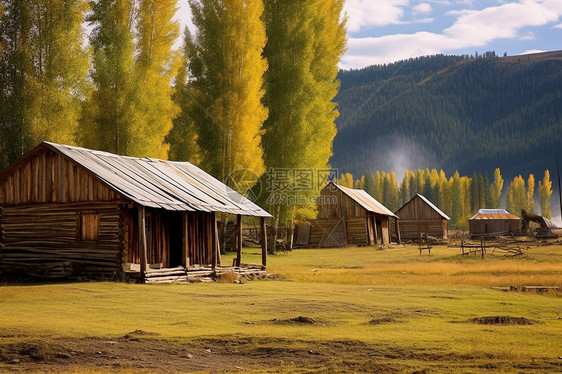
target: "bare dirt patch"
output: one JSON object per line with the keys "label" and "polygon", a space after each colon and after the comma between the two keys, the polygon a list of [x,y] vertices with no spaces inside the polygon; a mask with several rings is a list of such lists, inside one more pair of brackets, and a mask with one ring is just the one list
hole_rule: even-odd
{"label": "bare dirt patch", "polygon": [[[90,337],[78,339],[53,339],[0,345],[0,372],[20,373],[41,372],[75,372],[88,371],[111,372],[170,373],[232,373],[246,371],[277,373],[297,373],[312,372],[335,373],[363,372],[374,373],[450,372],[463,371],[470,367],[476,368],[491,367],[508,372],[515,367],[512,358],[492,355],[466,354],[461,355],[446,351],[425,348],[371,345],[363,342],[349,340],[321,341],[286,340],[235,335],[220,337],[199,338],[186,343],[175,342],[159,339],[157,335],[138,330],[117,338]],[[554,372],[560,369],[560,363],[555,359],[535,358],[528,362],[520,362],[517,364],[548,372]]]}
{"label": "bare dirt patch", "polygon": [[470,321],[477,324],[496,325],[533,325],[537,323],[524,317],[499,316],[488,316],[486,317],[479,317],[471,319]]}
{"label": "bare dirt patch", "polygon": [[278,319],[276,318],[272,320],[273,323],[280,324],[284,324],[297,325],[301,324],[308,325],[313,325],[317,323],[317,321],[310,317],[302,316],[300,316],[295,318],[289,319]]}

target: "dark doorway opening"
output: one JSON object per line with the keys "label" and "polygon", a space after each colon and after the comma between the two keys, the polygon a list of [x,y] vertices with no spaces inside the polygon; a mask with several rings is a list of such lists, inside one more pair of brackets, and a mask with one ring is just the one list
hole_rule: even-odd
{"label": "dark doorway opening", "polygon": [[182,212],[170,212],[169,215],[169,267],[175,267],[182,266],[182,244],[183,240],[182,219]]}

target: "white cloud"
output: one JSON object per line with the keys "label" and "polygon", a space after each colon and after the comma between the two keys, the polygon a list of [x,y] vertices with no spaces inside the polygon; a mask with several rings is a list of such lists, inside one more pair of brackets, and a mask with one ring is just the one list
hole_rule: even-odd
{"label": "white cloud", "polygon": [[[348,50],[342,59],[341,68],[361,67],[374,64],[386,63],[418,56],[436,54],[445,51],[456,50],[474,47],[482,47],[497,39],[512,39],[520,37],[518,33],[523,27],[536,27],[545,25],[552,22],[557,22],[562,14],[562,0],[544,0],[540,3],[536,0],[521,0],[520,3],[508,3],[503,5],[490,7],[480,10],[465,10],[456,13],[457,19],[453,25],[445,29],[440,33],[424,32],[390,35],[374,38],[350,38],[348,42]],[[535,36],[532,32],[521,36],[525,40]]]}
{"label": "white cloud", "polygon": [[519,28],[530,26],[540,26],[557,20],[559,16],[556,12],[548,9],[536,2],[529,0],[523,0],[523,3],[512,3],[499,6],[486,8],[479,11],[472,11],[459,17],[454,25],[444,30],[444,34],[450,38],[459,42],[457,48],[461,48],[473,46],[481,46],[495,39],[502,38],[511,38],[515,37]]}
{"label": "white cloud", "polygon": [[409,0],[347,0],[344,7],[344,11],[348,14],[348,30],[354,32],[366,27],[378,26],[382,26],[402,23],[402,17],[404,14],[404,7],[408,5]]}
{"label": "white cloud", "polygon": [[433,18],[421,18],[423,19],[414,20],[413,23],[432,23],[436,20]]}
{"label": "white cloud", "polygon": [[427,3],[420,3],[412,8],[414,13],[418,13],[427,14],[432,12],[432,9],[431,4]]}
{"label": "white cloud", "polygon": [[348,41],[348,52],[343,56],[341,65],[343,69],[361,67],[374,64],[381,64],[417,56],[437,54],[441,52],[441,47],[446,41],[446,37],[440,34],[425,32],[419,32],[414,34],[401,34],[389,35],[377,38],[350,38]]}
{"label": "white cloud", "polygon": [[524,41],[528,41],[535,40],[537,39],[534,33],[532,32],[528,32],[520,37],[519,40]]}
{"label": "white cloud", "polygon": [[531,54],[540,53],[547,52],[543,50],[533,49],[531,50],[527,50],[521,53],[521,55]]}
{"label": "white cloud", "polygon": [[554,28],[562,29],[562,24],[557,24],[559,25],[555,25]]}

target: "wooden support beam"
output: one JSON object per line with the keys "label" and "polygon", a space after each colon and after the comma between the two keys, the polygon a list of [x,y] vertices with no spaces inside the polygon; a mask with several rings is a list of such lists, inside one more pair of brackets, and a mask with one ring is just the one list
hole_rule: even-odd
{"label": "wooden support beam", "polygon": [[373,245],[373,243],[371,243],[371,237],[369,227],[369,220],[370,218],[368,212],[366,216],[365,226],[366,230],[367,244],[369,246]]}
{"label": "wooden support beam", "polygon": [[267,231],[266,229],[265,218],[261,216],[260,221],[261,238],[262,256],[262,266],[265,268],[267,264]]}
{"label": "wooden support beam", "polygon": [[211,238],[209,238],[212,242],[212,267],[213,271],[216,268],[217,264],[217,248],[219,247],[218,240],[218,227],[216,213],[212,211],[212,222],[213,226],[212,229],[213,233]]}
{"label": "wooden support beam", "polygon": [[395,218],[395,227],[397,238],[397,244],[401,245],[401,236],[399,228],[399,222],[398,218]]}
{"label": "wooden support beam", "polygon": [[237,224],[236,228],[237,232],[236,235],[236,251],[237,249],[236,266],[240,268],[241,262],[242,240],[242,219],[241,215],[237,215]]}
{"label": "wooden support beam", "polygon": [[375,245],[379,244],[378,232],[377,230],[376,215],[373,215],[372,219],[373,221],[373,227],[374,237]]}
{"label": "wooden support beam", "polygon": [[139,242],[140,266],[141,278],[144,279],[146,273],[147,267],[147,245],[145,217],[145,210],[144,206],[138,205],[138,228]]}
{"label": "wooden support beam", "polygon": [[189,245],[188,222],[188,213],[186,210],[182,215],[182,264],[184,268],[185,268],[189,267],[190,263],[189,252]]}
{"label": "wooden support beam", "polygon": [[220,244],[218,226],[218,222],[215,214],[215,245],[216,261],[218,267],[219,265],[219,268],[222,264],[220,248]]}

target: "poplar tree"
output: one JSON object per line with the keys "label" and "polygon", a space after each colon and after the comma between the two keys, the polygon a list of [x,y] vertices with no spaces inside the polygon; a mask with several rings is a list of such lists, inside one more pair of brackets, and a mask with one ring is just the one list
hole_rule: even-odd
{"label": "poplar tree", "polygon": [[444,171],[440,169],[439,175],[439,179],[438,183],[439,185],[439,194],[438,199],[436,203],[437,205],[442,211],[450,213],[450,207],[451,201],[450,190],[448,180]]}
{"label": "poplar tree", "polygon": [[364,188],[367,193],[373,197],[375,196],[375,178],[374,173],[367,173],[365,177],[365,184]]}
{"label": "poplar tree", "polygon": [[525,209],[526,211],[531,213],[534,211],[535,205],[535,199],[534,201],[535,193],[535,179],[533,174],[530,174],[528,179],[527,186],[526,200]]}
{"label": "poplar tree", "polygon": [[459,172],[455,171],[454,175],[451,178],[450,185],[451,183],[452,199],[451,216],[453,225],[458,226],[462,218],[463,214],[463,205],[461,199],[461,193],[462,189],[461,182],[461,178]]}
{"label": "poplar tree", "polygon": [[525,181],[520,174],[514,178],[514,179],[510,184],[506,192],[506,207],[509,212],[518,216],[522,215],[521,214],[521,209],[525,209],[527,206],[527,193],[525,187]]}
{"label": "poplar tree", "polygon": [[541,215],[549,219],[552,219],[552,214],[550,202],[550,198],[552,193],[552,183],[550,179],[550,174],[549,170],[545,170],[543,180],[538,182],[538,187],[539,199],[541,211]]}
{"label": "poplar tree", "polygon": [[93,66],[92,79],[95,87],[95,91],[85,108],[85,120],[83,125],[84,131],[81,143],[87,146],[119,154],[128,154],[132,145],[135,141],[134,125],[139,118],[136,114],[135,98],[136,88],[136,81],[134,61],[134,36],[133,32],[135,5],[135,0],[95,0],[90,2],[92,9],[87,21],[93,26],[90,38],[90,42],[93,48]]}
{"label": "poplar tree", "polygon": [[184,34],[184,46],[182,49],[177,73],[173,90],[172,99],[180,109],[179,113],[173,120],[173,126],[170,132],[167,136],[167,142],[170,146],[169,153],[169,158],[173,160],[187,161],[199,166],[201,160],[201,152],[198,142],[198,136],[192,116],[193,108],[195,104],[192,99],[193,95],[190,93],[191,87],[188,83],[188,58],[191,36],[188,28],[186,28]]}
{"label": "poplar tree", "polygon": [[[332,154],[332,143],[336,133],[335,120],[339,114],[333,99],[339,90],[339,82],[336,78],[339,60],[345,49],[346,38],[345,31],[345,19],[341,19],[344,0],[264,0],[265,10],[264,17],[267,33],[267,44],[263,52],[270,66],[265,76],[266,94],[263,101],[269,109],[269,117],[264,125],[266,131],[263,137],[265,164],[272,171],[287,168],[292,170],[305,169],[318,173],[316,179],[321,170],[329,168],[329,159]],[[269,210],[278,218],[290,225],[296,215],[310,215],[315,204],[312,198],[318,192],[314,189],[322,182],[317,180],[306,191],[289,189],[282,192],[289,196],[297,194],[309,203],[297,205],[288,205],[281,201],[270,201],[269,197],[278,192],[277,185],[269,185],[268,197]],[[294,185],[294,179],[288,183]]]}
{"label": "poplar tree", "polygon": [[500,207],[500,202],[504,181],[502,177],[500,169],[496,168],[494,171],[494,179],[493,183],[489,186],[490,192],[490,207],[495,209]]}
{"label": "poplar tree", "polygon": [[74,144],[79,123],[82,99],[88,95],[87,73],[89,68],[89,52],[83,48],[84,36],[82,25],[88,4],[83,0],[43,0],[33,2],[3,1],[1,7],[5,7],[5,16],[0,25],[0,44],[4,47],[0,55],[0,85],[2,89],[0,96],[0,152],[4,155],[0,163],[10,163],[30,148],[43,140]]}
{"label": "poplar tree", "polygon": [[24,154],[26,150],[32,147],[33,143],[29,135],[29,125],[25,119],[25,110],[27,102],[25,88],[26,76],[31,69],[28,52],[29,36],[31,24],[28,7],[21,1],[8,1],[4,0],[0,3],[4,9],[2,21],[0,25],[0,44],[2,49],[0,56],[0,169],[4,168]]}
{"label": "poplar tree", "polygon": [[171,82],[177,68],[178,56],[172,52],[172,47],[179,35],[179,25],[177,21],[172,21],[176,11],[177,0],[140,0],[138,7],[138,17],[136,30],[137,48],[135,66],[136,81],[143,83],[136,86],[135,100],[136,112],[135,121],[132,125],[131,129],[135,135],[134,140],[128,145],[127,154],[134,156],[146,156],[164,159],[168,158],[169,145],[165,141],[166,136],[172,128],[172,121],[179,112],[178,106],[172,99],[173,88]]}
{"label": "poplar tree", "polygon": [[[201,151],[201,165],[214,176],[234,187],[239,176],[231,174],[239,170],[245,171],[240,177],[248,176],[247,170],[257,178],[265,172],[261,143],[263,123],[267,117],[268,111],[261,101],[264,94],[263,85],[263,76],[268,64],[262,55],[266,40],[265,26],[262,20],[263,4],[261,0],[189,0],[197,32],[188,44],[189,73],[191,82],[191,96],[194,102],[193,118],[197,129],[199,143]],[[252,181],[246,180],[244,185],[248,188]]]}

